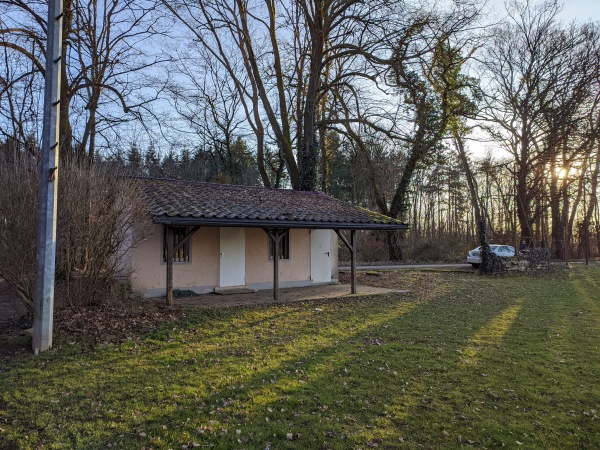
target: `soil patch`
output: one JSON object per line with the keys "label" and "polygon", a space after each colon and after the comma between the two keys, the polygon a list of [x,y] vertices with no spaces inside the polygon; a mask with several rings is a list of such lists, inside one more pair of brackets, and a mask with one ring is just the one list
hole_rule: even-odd
{"label": "soil patch", "polygon": [[[175,298],[173,307],[169,308],[164,305],[164,299],[146,299],[130,296],[119,302],[81,307],[75,312],[67,307],[55,311],[54,320],[53,347],[76,343],[89,348],[99,345],[122,342],[128,340],[139,340],[141,336],[157,329],[167,322],[176,321],[185,317],[189,307],[224,307],[281,304],[293,302],[338,299],[348,299],[388,293],[408,293],[424,282],[433,282],[433,274],[386,271],[374,276],[370,274],[358,273],[357,295],[350,294],[350,274],[339,273],[342,284],[280,289],[280,299],[274,301],[271,290],[266,290],[225,295],[211,294]],[[3,359],[10,358],[18,354],[31,354],[31,330],[33,318],[8,288],[5,282],[1,282],[2,294],[0,298],[0,355]]]}
{"label": "soil patch", "polygon": [[[396,290],[406,290],[416,294],[431,291],[435,286],[439,284],[439,274],[434,271],[410,270],[372,270],[368,271],[357,271],[357,283],[361,285]],[[341,283],[348,283],[351,277],[349,272],[340,272],[339,279]]]}
{"label": "soil patch", "polygon": [[[110,304],[88,306],[79,308],[77,312],[67,308],[56,310],[54,316],[53,348],[67,344],[78,343],[86,347],[122,342],[126,340],[138,340],[140,336],[159,328],[163,323],[177,320],[185,316],[185,310],[177,307],[169,308],[154,301],[133,297],[126,299],[126,303],[114,302]],[[16,317],[0,321],[0,356],[9,357],[25,353],[32,353],[31,346],[31,328],[33,324],[33,318],[29,313]]]}

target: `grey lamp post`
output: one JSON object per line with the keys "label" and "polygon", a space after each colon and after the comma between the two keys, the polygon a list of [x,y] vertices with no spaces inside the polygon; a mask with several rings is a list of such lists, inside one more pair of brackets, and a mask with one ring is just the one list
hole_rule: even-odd
{"label": "grey lamp post", "polygon": [[48,6],[48,16],[45,83],[42,141],[42,160],[40,178],[39,225],[36,270],[36,284],[34,296],[34,315],[32,347],[35,355],[52,347],[56,237],[56,223],[59,143],[59,130],[60,84],[62,44],[62,0],[50,0]]}

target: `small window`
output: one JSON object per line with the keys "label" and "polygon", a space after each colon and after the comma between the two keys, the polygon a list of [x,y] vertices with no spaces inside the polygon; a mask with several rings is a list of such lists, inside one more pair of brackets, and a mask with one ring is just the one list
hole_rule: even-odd
{"label": "small window", "polygon": [[[177,250],[174,253],[173,258],[173,262],[180,263],[190,262],[190,238],[188,241]],[[175,247],[178,243],[182,241],[186,235],[188,231],[187,227],[173,227],[173,240],[174,238],[173,246]],[[163,227],[163,244],[162,261],[166,263],[167,249],[167,227]]]}
{"label": "small window", "polygon": [[[279,259],[290,259],[290,230],[286,230],[281,233],[282,235],[280,242],[279,255]],[[272,260],[274,259],[274,244],[273,240],[269,236],[268,242],[269,240],[269,259]]]}

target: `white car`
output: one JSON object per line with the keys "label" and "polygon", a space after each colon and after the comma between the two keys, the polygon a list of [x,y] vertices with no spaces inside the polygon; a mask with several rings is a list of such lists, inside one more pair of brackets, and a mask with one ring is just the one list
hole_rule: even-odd
{"label": "white car", "polygon": [[[507,245],[490,244],[490,249],[493,253],[502,258],[510,258],[514,257],[516,253],[514,247]],[[468,252],[467,259],[467,263],[469,263],[476,268],[480,266],[481,262],[481,247],[478,247]]]}

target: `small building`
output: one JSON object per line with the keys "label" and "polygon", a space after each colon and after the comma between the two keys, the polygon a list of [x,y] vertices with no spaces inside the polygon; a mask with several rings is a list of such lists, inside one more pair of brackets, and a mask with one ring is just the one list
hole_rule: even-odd
{"label": "small building", "polygon": [[407,228],[406,224],[372,211],[350,205],[318,192],[311,192],[153,178],[136,178],[152,219],[152,225],[146,239],[132,251],[129,260],[131,271],[131,286],[133,291],[146,297],[167,296],[167,304],[172,304],[172,289],[190,290],[199,294],[234,288],[263,289],[272,288],[277,299],[279,287],[295,287],[338,282],[338,237],[349,247],[355,263],[354,232],[361,229],[397,230]]}

